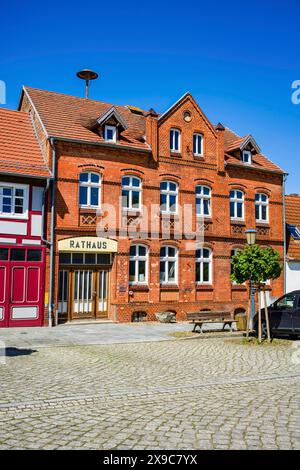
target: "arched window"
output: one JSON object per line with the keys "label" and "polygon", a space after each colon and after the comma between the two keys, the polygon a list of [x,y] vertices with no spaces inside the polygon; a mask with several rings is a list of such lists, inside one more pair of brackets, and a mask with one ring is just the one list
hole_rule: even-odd
{"label": "arched window", "polygon": [[174,129],[170,129],[170,151],[179,153],[180,151],[181,141],[180,143],[181,137],[181,135],[180,130],[176,129],[172,128]]}
{"label": "arched window", "polygon": [[193,136],[193,153],[195,157],[199,157],[203,156],[203,135],[198,133],[195,133]]}
{"label": "arched window", "polygon": [[148,247],[143,245],[137,244],[131,246],[130,249],[129,272],[129,280],[130,284],[147,284],[148,280]]}
{"label": "arched window", "polygon": [[101,199],[101,177],[98,173],[88,172],[84,172],[80,174],[79,181],[79,207],[92,207],[96,208],[100,207]]}
{"label": "arched window", "polygon": [[126,176],[128,175],[122,177],[122,208],[126,210],[141,210],[141,193],[142,187],[140,178],[133,176]]}
{"label": "arched window", "polygon": [[211,191],[210,187],[205,186],[201,185],[197,185],[199,186],[196,186],[196,215],[201,216],[210,216],[211,214]]}
{"label": "arched window", "polygon": [[176,284],[178,281],[178,249],[173,246],[162,246],[160,252],[160,284]]}
{"label": "arched window", "polygon": [[244,195],[243,191],[239,190],[231,190],[230,193],[230,217],[233,219],[238,219],[243,220],[244,218]]}
{"label": "arched window", "polygon": [[162,213],[173,214],[177,213],[178,207],[178,184],[174,182],[170,181],[162,181],[160,184],[160,209]]}
{"label": "arched window", "polygon": [[262,193],[257,193],[255,196],[255,213],[256,221],[259,222],[268,222],[268,197],[266,194]]}
{"label": "arched window", "polygon": [[212,282],[212,251],[208,248],[202,248],[197,250],[196,251],[196,283],[201,284],[209,283],[210,285]]}
{"label": "arched window", "polygon": [[[230,273],[232,276],[233,272],[233,261],[232,261],[234,256],[235,256],[240,252],[243,250],[240,248],[232,248],[231,253],[231,258],[230,262],[231,264],[231,273]],[[230,282],[234,285],[236,285],[236,282],[232,281]]]}

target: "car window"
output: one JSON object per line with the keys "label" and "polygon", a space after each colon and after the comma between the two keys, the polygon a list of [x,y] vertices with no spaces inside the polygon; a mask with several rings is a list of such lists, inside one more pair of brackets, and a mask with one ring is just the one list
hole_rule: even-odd
{"label": "car window", "polygon": [[275,307],[278,309],[290,309],[294,308],[294,304],[296,297],[296,295],[294,294],[287,294],[276,302],[275,303]]}

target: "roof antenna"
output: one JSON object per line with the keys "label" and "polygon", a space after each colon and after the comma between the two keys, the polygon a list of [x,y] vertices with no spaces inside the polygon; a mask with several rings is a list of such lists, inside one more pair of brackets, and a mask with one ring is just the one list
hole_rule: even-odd
{"label": "roof antenna", "polygon": [[91,70],[87,69],[83,69],[76,74],[78,78],[85,80],[86,84],[86,86],[85,91],[86,89],[85,98],[88,99],[89,97],[89,82],[90,80],[94,80],[98,78],[98,74],[95,72]]}

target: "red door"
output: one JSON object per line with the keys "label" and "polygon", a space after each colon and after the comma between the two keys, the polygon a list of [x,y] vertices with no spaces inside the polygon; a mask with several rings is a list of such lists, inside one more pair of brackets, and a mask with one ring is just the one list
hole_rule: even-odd
{"label": "red door", "polygon": [[[6,327],[35,326],[41,326],[43,317],[44,293],[44,250],[40,248],[10,248],[7,262],[0,261],[0,281],[3,287],[0,287],[0,305],[3,309],[2,319],[0,321],[0,326]],[[1,282],[2,278],[4,282]]]}

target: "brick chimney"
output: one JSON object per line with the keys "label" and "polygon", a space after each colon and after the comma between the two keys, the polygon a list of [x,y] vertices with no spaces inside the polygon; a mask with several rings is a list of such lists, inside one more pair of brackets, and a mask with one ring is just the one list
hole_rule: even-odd
{"label": "brick chimney", "polygon": [[157,121],[158,115],[152,107],[145,115],[146,119],[146,141],[150,147],[151,147],[154,160],[157,161],[158,157],[158,125]]}
{"label": "brick chimney", "polygon": [[218,123],[215,129],[216,129],[218,139],[217,144],[217,168],[219,173],[224,173],[225,171],[224,147],[224,137],[225,127],[220,123]]}

